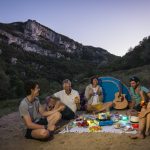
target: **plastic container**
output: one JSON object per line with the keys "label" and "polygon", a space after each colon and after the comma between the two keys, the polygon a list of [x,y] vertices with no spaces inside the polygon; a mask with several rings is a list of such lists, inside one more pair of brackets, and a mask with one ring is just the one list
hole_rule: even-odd
{"label": "plastic container", "polygon": [[99,122],[99,126],[108,126],[113,124],[113,121],[111,120],[107,120],[105,121],[101,121]]}

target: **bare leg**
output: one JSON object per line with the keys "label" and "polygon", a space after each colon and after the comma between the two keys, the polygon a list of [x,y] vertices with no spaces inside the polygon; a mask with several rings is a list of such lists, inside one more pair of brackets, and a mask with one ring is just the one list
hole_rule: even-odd
{"label": "bare leg", "polygon": [[147,112],[146,123],[146,129],[145,133],[146,135],[150,135],[150,102],[148,102],[147,106],[147,110],[148,114]]}
{"label": "bare leg", "polygon": [[55,126],[57,122],[61,119],[61,114],[58,112],[55,113],[47,117],[48,125],[48,130],[53,131],[55,130],[56,126]]}
{"label": "bare leg", "polygon": [[87,112],[90,112],[88,113],[95,111],[92,106],[93,105],[87,104]]}
{"label": "bare leg", "polygon": [[139,129],[138,133],[134,135],[130,135],[130,138],[133,139],[138,139],[136,138],[144,139],[144,134],[146,122],[146,118],[141,118],[139,121]]}
{"label": "bare leg", "polygon": [[150,112],[148,115],[147,113],[146,120],[146,126],[145,135],[148,135],[146,136],[150,135]]}
{"label": "bare leg", "polygon": [[149,112],[150,114],[150,102],[148,102],[147,107],[148,108],[143,107],[141,110],[140,115],[139,113],[139,118],[145,117]]}
{"label": "bare leg", "polygon": [[113,103],[111,102],[106,102],[108,103],[103,103],[103,107],[100,109],[96,111],[99,112],[105,111],[113,106]]}

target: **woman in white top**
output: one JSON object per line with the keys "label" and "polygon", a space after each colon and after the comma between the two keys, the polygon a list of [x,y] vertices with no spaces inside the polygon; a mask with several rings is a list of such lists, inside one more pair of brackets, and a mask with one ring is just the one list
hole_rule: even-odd
{"label": "woman in white top", "polygon": [[112,102],[103,103],[103,94],[102,89],[98,84],[98,78],[94,76],[94,77],[91,78],[91,84],[89,84],[86,88],[85,93],[85,97],[87,101],[87,111],[90,112],[98,112],[105,111],[105,110],[110,108],[111,106],[112,108]]}

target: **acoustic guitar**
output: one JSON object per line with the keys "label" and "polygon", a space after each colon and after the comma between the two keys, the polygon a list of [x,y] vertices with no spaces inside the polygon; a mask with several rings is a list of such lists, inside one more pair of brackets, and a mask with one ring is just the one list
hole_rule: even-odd
{"label": "acoustic guitar", "polygon": [[118,110],[124,109],[128,106],[128,102],[125,96],[125,94],[122,94],[122,87],[120,82],[119,87],[119,91],[115,93],[115,99],[113,101],[113,107],[116,109],[120,109]]}

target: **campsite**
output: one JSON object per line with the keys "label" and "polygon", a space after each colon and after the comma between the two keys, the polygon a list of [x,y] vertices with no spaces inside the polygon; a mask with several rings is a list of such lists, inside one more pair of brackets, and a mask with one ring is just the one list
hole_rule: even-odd
{"label": "campsite", "polygon": [[150,21],[149,17],[150,13],[150,0],[43,0],[26,0],[22,1],[18,0],[1,0],[0,3],[0,100],[0,150],[150,150],[150,46]]}
{"label": "campsite", "polygon": [[[2,150],[13,149],[19,150],[20,149],[35,149],[39,150],[48,149],[63,149],[61,150],[71,149],[75,150],[77,149],[84,150],[86,149],[91,150],[96,149],[113,150],[118,149],[127,150],[134,150],[132,149],[141,150],[141,149],[148,150],[150,147],[149,142],[150,136],[143,140],[141,139],[136,140],[132,140],[129,138],[129,134],[135,134],[135,130],[131,132],[124,132],[123,130],[119,130],[114,128],[114,125],[108,126],[102,126],[102,132],[90,131],[89,132],[88,128],[74,126],[73,121],[67,122],[60,128],[60,132],[54,135],[54,139],[50,141],[42,142],[44,141],[38,141],[26,139],[21,135],[23,135],[22,130],[20,125],[21,123],[20,117],[18,112],[15,112],[8,115],[4,116],[0,118],[0,132],[2,136],[0,138],[0,142],[1,148]],[[122,91],[127,95],[127,99],[131,99],[130,98],[129,92],[125,84],[121,83],[120,80],[117,79],[113,77],[100,77],[99,80],[102,87],[105,92],[104,99],[105,101],[114,99],[115,95],[114,93],[118,91],[120,86],[122,86]],[[110,110],[111,114],[117,114],[115,115],[121,114],[125,116],[126,116],[127,109],[123,110]],[[80,111],[79,113],[78,111],[79,117],[79,119],[84,118],[85,118],[85,111]],[[90,115],[86,115],[87,117],[92,116]],[[70,129],[69,125],[72,125]],[[109,90],[109,89],[113,89],[114,90]]]}
{"label": "campsite", "polygon": [[131,140],[128,136],[128,134],[108,133],[74,133],[56,134],[53,140],[51,141],[46,142],[42,142],[38,141],[25,139],[22,135],[22,131],[20,129],[20,118],[18,112],[15,112],[1,118],[0,119],[0,134],[1,132],[0,141],[0,149],[3,150],[8,150],[13,149],[18,150],[22,149],[23,150],[27,150],[25,149],[32,150],[34,149],[39,150],[47,150],[51,149],[58,150],[60,149],[65,150],[78,150],[86,150],[84,149],[91,150],[95,149],[98,150],[100,149],[105,150],[114,150],[118,149],[127,150],[141,150],[141,149],[145,150],[149,150],[150,148],[149,142],[150,138],[150,137],[146,137],[148,138],[144,139]]}

